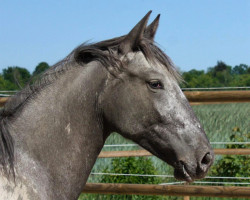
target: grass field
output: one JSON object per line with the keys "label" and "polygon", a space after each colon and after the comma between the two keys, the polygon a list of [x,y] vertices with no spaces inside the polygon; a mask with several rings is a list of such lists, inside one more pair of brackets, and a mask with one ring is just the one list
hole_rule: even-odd
{"label": "grass field", "polygon": [[[250,119],[249,115],[250,111],[250,103],[239,103],[235,104],[218,104],[202,105],[192,106],[195,112],[202,124],[211,142],[225,142],[230,141],[229,137],[234,133],[236,129],[240,131],[236,133],[240,135],[250,133]],[[167,165],[156,157],[149,157],[152,159],[153,163],[159,174],[173,174],[172,168]],[[113,133],[107,140],[105,144],[131,144],[132,142],[125,139],[116,133]],[[92,171],[93,172],[101,172],[105,168],[111,164],[112,159],[110,158],[98,159]],[[114,147],[112,148],[104,148],[103,151],[126,150],[135,150],[141,147]],[[90,176],[88,182],[99,182],[101,176],[95,176]],[[176,181],[172,178],[162,179],[162,182],[173,182]],[[213,145],[214,148],[224,148],[224,145]],[[203,199],[212,199],[214,200],[218,198],[209,198],[207,197]],[[182,198],[174,198],[174,197],[170,199],[184,199]],[[102,199],[99,195],[98,199]]]}

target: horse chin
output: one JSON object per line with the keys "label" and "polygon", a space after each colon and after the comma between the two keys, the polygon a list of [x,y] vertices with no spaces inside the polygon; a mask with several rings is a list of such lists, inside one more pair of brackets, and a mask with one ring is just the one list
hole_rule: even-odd
{"label": "horse chin", "polygon": [[178,180],[185,181],[189,183],[190,183],[196,180],[196,179],[200,179],[204,178],[207,172],[197,175],[191,175],[191,173],[190,173],[186,170],[185,166],[182,166],[182,168],[175,168],[174,171],[174,177]]}
{"label": "horse chin", "polygon": [[190,183],[194,181],[194,178],[191,177],[187,171],[184,166],[181,168],[175,168],[174,171],[174,177],[178,180],[185,181]]}
{"label": "horse chin", "polygon": [[173,162],[167,159],[163,159],[165,158],[161,159],[163,160],[174,168],[174,176],[177,180],[184,181],[188,182],[189,183],[193,182],[195,179],[204,178],[202,177],[194,177],[192,172],[191,174],[188,169],[187,170],[185,165],[177,164],[175,163],[177,162]]}

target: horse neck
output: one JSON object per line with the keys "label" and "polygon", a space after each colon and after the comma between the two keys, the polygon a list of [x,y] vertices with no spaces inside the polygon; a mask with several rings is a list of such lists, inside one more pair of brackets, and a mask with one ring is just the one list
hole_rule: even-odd
{"label": "horse neck", "polygon": [[[44,89],[29,102],[25,106],[19,115],[11,125],[12,129],[11,132],[15,141],[16,152],[21,152],[27,154],[33,160],[43,167],[49,175],[50,179],[49,181],[54,191],[63,191],[67,195],[74,193],[78,195],[86,181],[89,174],[100,151],[103,146],[105,138],[103,134],[102,126],[98,122],[98,116],[96,106],[97,96],[101,93],[107,74],[106,70],[95,63],[90,66],[73,68],[60,77],[52,84]],[[22,162],[22,155],[20,154],[16,160]],[[19,163],[20,168],[19,171],[26,172]]]}

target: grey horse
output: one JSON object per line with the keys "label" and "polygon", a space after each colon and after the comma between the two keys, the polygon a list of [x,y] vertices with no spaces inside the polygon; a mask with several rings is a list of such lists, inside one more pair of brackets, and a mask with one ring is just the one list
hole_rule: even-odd
{"label": "grey horse", "polygon": [[0,117],[0,200],[76,200],[82,191],[93,166],[108,136],[113,132],[117,132],[123,136],[135,142],[175,168],[174,176],[178,179],[189,182],[204,177],[213,161],[214,155],[205,133],[178,84],[180,77],[168,56],[154,44],[154,38],[159,21],[160,14],[148,27],[147,22],[151,11],[126,35],[93,44],[82,44],[74,50],[64,59],[53,66],[37,80],[12,97],[1,112]]}

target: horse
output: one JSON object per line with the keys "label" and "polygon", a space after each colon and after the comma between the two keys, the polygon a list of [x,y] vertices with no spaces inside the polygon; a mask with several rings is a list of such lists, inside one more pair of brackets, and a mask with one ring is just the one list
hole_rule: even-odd
{"label": "horse", "polygon": [[207,137],[200,123],[179,86],[181,79],[180,74],[168,56],[158,47],[154,41],[155,34],[158,27],[160,15],[159,14],[151,24],[147,26],[151,11],[144,16],[128,34],[111,39],[91,44],[84,43],[76,48],[65,58],[46,71],[38,80],[29,84],[10,99],[0,113],[0,189],[1,199],[16,200],[76,200],[82,191],[93,166],[107,138],[112,132],[116,132],[133,141],[170,165],[174,168],[174,175],[177,179],[191,182],[204,177],[214,160],[214,154]]}

